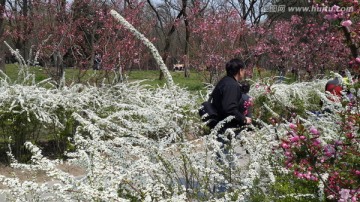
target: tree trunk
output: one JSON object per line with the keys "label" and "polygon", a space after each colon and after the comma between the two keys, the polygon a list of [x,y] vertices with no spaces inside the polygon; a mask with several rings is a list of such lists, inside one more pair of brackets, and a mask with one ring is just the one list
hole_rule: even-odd
{"label": "tree trunk", "polygon": [[[54,54],[55,54],[54,57],[56,72],[56,78],[59,85],[64,73],[64,69],[63,56],[60,50],[63,43],[63,40],[61,40],[57,47],[57,48]],[[65,12],[66,2],[67,1],[63,0],[60,3],[60,8],[56,19],[56,23],[61,24],[65,22],[65,17],[64,19]]]}
{"label": "tree trunk", "polygon": [[182,1],[183,5],[184,14],[185,32],[185,49],[184,53],[185,55],[185,59],[184,74],[185,78],[189,78],[190,77],[189,66],[189,47],[190,33],[189,22],[187,18],[186,8],[187,6],[187,0],[184,0]]}
{"label": "tree trunk", "polygon": [[[176,29],[176,23],[173,23],[170,29],[170,30],[165,37],[165,45],[163,51],[162,59],[166,65],[168,65],[167,61],[170,47],[172,36],[175,33]],[[162,28],[162,22],[160,16],[158,12],[152,4],[150,0],[147,0],[148,3],[157,16],[158,20],[159,21]],[[185,10],[184,9],[184,3],[183,6],[181,10],[176,17],[176,19],[175,21],[179,20],[184,14]],[[163,71],[160,70],[160,72],[159,79],[161,80],[164,78]],[[187,2],[187,0],[183,0],[183,1]],[[185,7],[186,9],[186,6]]]}
{"label": "tree trunk", "polygon": [[[27,63],[29,52],[28,46],[28,42],[27,35],[28,35],[30,31],[29,27],[30,25],[26,22],[24,23],[23,32],[25,33],[25,37],[21,40],[21,45],[23,49],[22,54],[23,58],[27,65]],[[22,15],[26,21],[27,20],[28,20],[28,14],[29,4],[29,0],[23,0],[23,6]]]}
{"label": "tree trunk", "polygon": [[56,71],[57,82],[60,83],[61,80],[63,76],[64,72],[63,59],[61,54],[60,51],[56,51],[55,56],[54,55]]}
{"label": "tree trunk", "polygon": [[6,0],[0,0],[0,38],[2,39],[0,43],[0,71],[1,69],[4,73],[5,71],[5,46],[2,42],[4,39],[3,35],[4,33],[4,17],[5,6]]}
{"label": "tree trunk", "polygon": [[351,33],[349,29],[347,27],[343,26],[342,25],[342,29],[344,33],[346,39],[346,43],[347,43],[350,49],[351,53],[353,57],[353,58],[357,58],[358,56],[358,50],[355,43],[354,42],[351,37]]}

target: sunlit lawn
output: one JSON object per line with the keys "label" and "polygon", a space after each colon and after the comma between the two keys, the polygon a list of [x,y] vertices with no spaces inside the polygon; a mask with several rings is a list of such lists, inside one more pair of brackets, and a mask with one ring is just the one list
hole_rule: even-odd
{"label": "sunlit lawn", "polygon": [[[115,74],[113,71],[95,70],[80,71],[77,69],[72,69],[68,68],[70,69],[65,69],[65,77],[67,83],[79,82],[86,83],[102,83],[100,82],[110,83],[113,81]],[[203,90],[205,86],[205,81],[201,73],[196,72],[195,70],[191,70],[190,77],[186,78],[183,71],[171,71],[171,74],[175,83],[182,87],[186,88],[191,91],[196,91]],[[163,86],[165,83],[165,79],[159,80],[160,72],[159,70],[134,70],[128,71],[124,75],[128,81],[143,80],[143,83],[151,86],[152,87]],[[40,67],[30,67],[28,72],[35,74],[35,81],[39,82],[45,79],[49,78],[50,70]],[[18,77],[19,67],[15,64],[7,64],[6,67],[6,73],[11,81],[15,81]]]}

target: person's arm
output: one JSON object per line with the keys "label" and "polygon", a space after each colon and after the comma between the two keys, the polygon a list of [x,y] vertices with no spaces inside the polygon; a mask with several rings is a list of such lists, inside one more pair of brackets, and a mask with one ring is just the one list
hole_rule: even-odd
{"label": "person's arm", "polygon": [[235,116],[235,119],[241,124],[245,124],[247,123],[247,119],[246,118],[239,110],[239,100],[241,96],[241,92],[239,87],[234,85],[229,85],[224,87],[223,92],[222,107],[226,116],[230,116],[231,115]]}

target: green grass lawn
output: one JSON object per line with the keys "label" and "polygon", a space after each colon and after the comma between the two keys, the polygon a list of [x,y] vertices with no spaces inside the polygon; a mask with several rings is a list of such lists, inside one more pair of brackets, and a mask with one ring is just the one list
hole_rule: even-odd
{"label": "green grass lawn", "polygon": [[[97,70],[93,70],[91,69],[86,71],[77,69],[67,68],[65,70],[66,84],[75,83],[82,83],[99,84],[103,82],[110,83],[114,80],[115,74],[113,71]],[[180,86],[185,88],[192,92],[204,91],[206,86],[204,74],[203,72],[199,72],[195,70],[190,70],[190,77],[185,78],[184,72],[180,71],[170,71],[173,78],[174,82]],[[125,72],[125,76],[128,81],[144,80],[143,83],[152,87],[156,87],[165,85],[165,79],[159,80],[160,70],[132,70]],[[49,76],[55,71],[48,68],[36,67],[30,67],[28,72],[35,74],[35,81],[39,82],[50,77]],[[11,81],[15,81],[18,76],[19,69],[18,65],[14,64],[6,64],[6,73],[11,80]],[[276,76],[276,72],[268,71],[264,71],[261,76],[262,78],[267,77],[271,77]],[[289,73],[284,81],[286,83],[292,83],[297,80]],[[252,80],[257,80],[259,76],[256,71],[254,71]]]}
{"label": "green grass lawn", "polygon": [[[111,83],[115,75],[112,71],[97,70],[93,70],[81,71],[77,69],[72,69],[68,68],[70,69],[65,69],[65,77],[67,83],[79,82],[86,83],[101,83],[99,82]],[[180,86],[185,88],[191,91],[195,91],[204,90],[205,85],[203,77],[201,73],[191,70],[190,77],[186,78],[184,75],[184,72],[177,71],[177,72],[172,71],[170,72],[173,78],[174,82]],[[151,86],[152,87],[163,86],[165,83],[165,79],[159,80],[160,70],[133,70],[125,73],[128,81],[144,80],[143,83]],[[35,74],[35,81],[39,82],[48,78],[50,73],[49,69],[47,69],[40,67],[30,67],[29,70],[30,73]],[[15,81],[18,77],[19,67],[15,64],[7,64],[5,72],[11,81]]]}
{"label": "green grass lawn", "polygon": [[[191,91],[205,90],[204,89],[205,85],[204,80],[201,74],[197,72],[192,71],[190,75],[191,76],[187,78],[184,76],[184,72],[173,72],[172,70],[171,74],[173,79],[175,83],[182,87],[186,88]],[[128,79],[129,81],[140,80],[145,80],[143,84],[147,84],[151,86],[163,86],[165,83],[165,79],[159,80],[159,76],[160,74],[159,70],[149,70],[145,71],[135,70],[137,71],[132,71],[127,73]]]}

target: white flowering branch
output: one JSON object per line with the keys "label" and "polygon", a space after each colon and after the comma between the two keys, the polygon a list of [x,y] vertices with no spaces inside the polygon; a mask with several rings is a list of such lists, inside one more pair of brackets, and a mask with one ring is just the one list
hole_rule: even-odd
{"label": "white flowering branch", "polygon": [[141,41],[142,41],[145,46],[149,48],[154,58],[158,64],[161,70],[164,74],[164,76],[167,82],[167,84],[171,89],[174,85],[174,83],[171,75],[169,71],[161,57],[158,51],[154,45],[142,34],[134,27],[124,18],[117,12],[115,10],[111,10],[110,13],[117,21],[127,29],[131,31],[134,35],[136,37]]}

